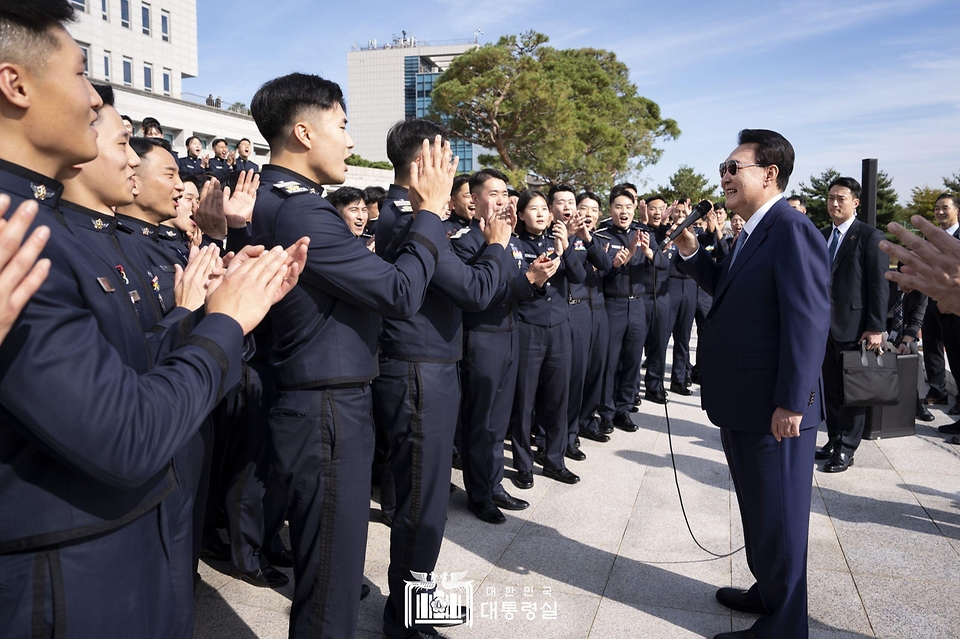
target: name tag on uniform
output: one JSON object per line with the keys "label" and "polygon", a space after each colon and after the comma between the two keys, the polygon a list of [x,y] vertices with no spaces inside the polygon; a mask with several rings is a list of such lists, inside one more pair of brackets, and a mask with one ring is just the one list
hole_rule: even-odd
{"label": "name tag on uniform", "polygon": [[401,213],[412,213],[413,211],[411,203],[407,200],[395,200],[395,205]]}
{"label": "name tag on uniform", "polygon": [[277,189],[289,195],[304,193],[311,190],[295,181],[284,181],[282,182],[278,182],[273,185],[273,188]]}
{"label": "name tag on uniform", "polygon": [[97,281],[103,290],[107,293],[111,293],[115,291],[115,289],[111,283],[108,278],[102,277],[98,277]]}
{"label": "name tag on uniform", "polygon": [[449,239],[453,240],[454,239],[458,239],[464,236],[470,231],[470,227],[466,227],[459,230],[455,233],[449,236]]}

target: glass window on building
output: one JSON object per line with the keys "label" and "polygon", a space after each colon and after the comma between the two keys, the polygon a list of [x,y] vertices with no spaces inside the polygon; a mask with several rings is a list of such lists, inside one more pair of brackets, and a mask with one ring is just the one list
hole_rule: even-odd
{"label": "glass window on building", "polygon": [[150,5],[144,3],[142,6],[142,31],[144,35],[151,35],[151,14]]}
{"label": "glass window on building", "polygon": [[167,96],[171,95],[172,76],[172,72],[168,69],[164,69],[162,81],[163,81],[163,94]]}
{"label": "glass window on building", "polygon": [[144,64],[144,89],[147,91],[153,91],[153,70],[152,65],[148,64]]}
{"label": "glass window on building", "polygon": [[102,18],[105,22],[109,20],[108,0],[101,0],[101,6]]}
{"label": "glass window on building", "polygon": [[105,80],[109,81],[111,77],[111,55],[109,51],[104,51],[103,62],[104,76]]}
{"label": "glass window on building", "polygon": [[129,0],[120,0],[121,14],[121,26],[127,28],[131,28],[130,15],[130,4]]}
{"label": "glass window on building", "polygon": [[132,66],[133,62],[131,58],[125,57],[123,59],[123,84],[126,86],[132,86]]}
{"label": "glass window on building", "polygon": [[84,74],[89,76],[89,49],[88,45],[79,43],[78,44],[84,56]]}
{"label": "glass window on building", "polygon": [[86,0],[72,0],[72,3],[78,11],[86,12]]}
{"label": "glass window on building", "polygon": [[161,11],[161,30],[162,40],[165,42],[170,42],[170,13],[167,11]]}

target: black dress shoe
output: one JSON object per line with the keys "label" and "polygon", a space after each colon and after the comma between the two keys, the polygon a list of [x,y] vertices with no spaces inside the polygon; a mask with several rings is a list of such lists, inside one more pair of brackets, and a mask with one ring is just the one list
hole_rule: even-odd
{"label": "black dress shoe", "polygon": [[481,520],[487,523],[496,524],[501,524],[507,521],[505,517],[493,501],[489,501],[480,503],[475,503],[468,501],[468,509]]}
{"label": "black dress shoe", "polygon": [[518,511],[523,510],[529,507],[529,503],[527,501],[513,497],[501,488],[501,489],[493,493],[493,503],[502,509],[514,511]]}
{"label": "black dress shoe", "polygon": [[669,388],[669,392],[684,396],[688,396],[692,395],[692,391],[689,390],[686,386],[679,384],[671,384]]}
{"label": "black dress shoe", "polygon": [[931,405],[947,405],[948,401],[948,394],[939,395],[934,393],[928,393],[924,400],[926,404]]}
{"label": "black dress shoe", "polygon": [[751,629],[747,629],[745,630],[720,633],[714,636],[714,639],[754,639],[755,635]]}
{"label": "black dress shoe", "polygon": [[512,481],[517,488],[524,489],[530,489],[534,486],[533,472],[517,472],[516,477],[512,478]]}
{"label": "black dress shoe", "polygon": [[394,516],[381,512],[381,522],[388,527],[392,527]]}
{"label": "black dress shoe", "polygon": [[634,423],[626,413],[618,413],[614,418],[613,425],[627,432],[635,432],[638,430],[638,426]]}
{"label": "black dress shoe", "polygon": [[449,489],[449,493],[451,494],[455,492],[457,488],[455,484],[451,482],[450,485]]}
{"label": "black dress shoe", "polygon": [[643,399],[641,395],[638,391],[634,399],[634,406],[638,406],[642,405],[642,399]]}
{"label": "black dress shoe", "polygon": [[556,470],[545,468],[543,471],[544,476],[566,484],[574,484],[580,482],[580,477],[567,469]]}
{"label": "black dress shoe", "polygon": [[240,572],[230,571],[232,576],[256,587],[271,588],[282,586],[288,583],[289,579],[285,574],[277,570],[271,566],[267,566],[258,570],[250,572]]}
{"label": "black dress shoe", "polygon": [[452,467],[457,469],[462,470],[462,457],[460,453],[454,452],[452,459]]}
{"label": "black dress shoe", "polygon": [[938,431],[943,434],[956,435],[960,434],[960,422],[955,422],[955,423],[938,427]]}
{"label": "black dress shoe", "polygon": [[744,613],[762,615],[769,613],[757,595],[751,594],[751,590],[744,590],[735,588],[725,587],[719,589],[716,593],[716,597],[717,601],[726,607]]}
{"label": "black dress shoe", "polygon": [[201,559],[220,561],[227,561],[231,558],[230,546],[220,541],[215,541],[204,546],[200,551],[199,555]]}
{"label": "black dress shoe", "polygon": [[601,443],[605,443],[611,440],[609,436],[599,431],[594,432],[582,428],[579,432],[580,437]]}
{"label": "black dress shoe", "polygon": [[953,445],[960,445],[960,437],[956,436],[954,436],[947,442]]}
{"label": "black dress shoe", "polygon": [[950,415],[955,416],[960,415],[960,400],[958,400],[958,403],[956,403],[947,411],[949,416]]}
{"label": "black dress shoe", "polygon": [[601,433],[608,435],[614,431],[614,425],[612,420],[604,418],[601,421],[599,425],[599,429]]}
{"label": "black dress shoe", "polygon": [[565,457],[574,461],[582,461],[586,459],[586,455],[580,449],[579,445],[569,445],[565,453]]}
{"label": "black dress shoe", "polygon": [[693,383],[700,385],[701,383],[701,376],[700,371],[696,370],[691,373],[689,380]]}
{"label": "black dress shoe", "polygon": [[668,402],[666,394],[663,390],[655,391],[647,390],[644,396],[644,399],[659,404],[665,404]]}
{"label": "black dress shoe", "polygon": [[815,455],[815,459],[820,460],[829,460],[833,455],[836,449],[835,443],[833,441],[829,441],[822,447],[817,449]]}
{"label": "black dress shoe", "polygon": [[275,567],[288,568],[293,566],[293,559],[292,555],[288,550],[284,548],[280,552],[267,554],[268,553],[263,553],[266,560]]}
{"label": "black dress shoe", "polygon": [[362,600],[366,598],[370,593],[370,587],[366,584],[362,584],[361,586],[360,599]]}
{"label": "black dress shoe", "polygon": [[925,404],[920,400],[918,400],[916,410],[916,420],[926,422],[934,421],[935,417],[927,408]]}
{"label": "black dress shoe", "polygon": [[844,472],[850,466],[854,465],[854,457],[838,450],[824,466],[823,471],[829,473],[835,473]]}
{"label": "black dress shoe", "polygon": [[545,452],[542,450],[536,450],[534,453],[534,462],[542,466],[544,465],[545,457]]}

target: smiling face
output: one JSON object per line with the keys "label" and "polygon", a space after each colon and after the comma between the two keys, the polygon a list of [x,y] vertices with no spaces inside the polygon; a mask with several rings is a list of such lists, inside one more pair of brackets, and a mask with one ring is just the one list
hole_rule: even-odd
{"label": "smiling face", "polygon": [[661,199],[655,199],[647,203],[647,224],[655,228],[660,226],[663,221],[663,216],[666,210],[667,206],[665,201]]}
{"label": "smiling face", "polygon": [[472,192],[475,205],[475,216],[481,219],[488,219],[492,215],[499,215],[507,205],[509,200],[509,196],[508,189],[505,182],[501,179],[490,177],[484,182],[476,187]]}
{"label": "smiling face", "polygon": [[738,235],[742,229],[745,223],[742,217],[737,214],[733,214],[731,218],[730,217],[731,228],[735,235]]}
{"label": "smiling face", "polygon": [[135,181],[137,189],[135,204],[144,215],[144,219],[155,224],[178,217],[178,204],[184,190],[184,185],[179,177],[178,166],[171,153],[157,146],[141,158],[141,165],[137,168]]}
{"label": "smiling face", "polygon": [[192,218],[199,208],[199,193],[195,183],[191,181],[183,182],[184,186],[183,193],[178,203],[177,210],[177,217],[164,223],[178,229],[183,232],[190,234],[194,232],[196,225]]}
{"label": "smiling face", "polygon": [[958,223],[958,208],[952,198],[942,197],[935,203],[934,213],[936,220],[941,229],[945,230]]}
{"label": "smiling face", "polygon": [[351,232],[359,238],[362,234],[368,221],[368,214],[367,207],[362,199],[343,205],[338,205],[337,207]]}
{"label": "smiling face", "polygon": [[187,146],[188,156],[192,158],[198,158],[202,150],[202,144],[200,140],[196,138],[192,138]]}
{"label": "smiling face", "polygon": [[465,220],[473,220],[476,212],[476,206],[472,195],[470,192],[468,182],[464,182],[459,189],[452,196],[450,200],[450,206],[452,213]]}
{"label": "smiling face", "polygon": [[590,198],[584,198],[577,207],[577,212],[584,216],[584,224],[588,230],[592,231],[595,229],[599,216],[600,205],[599,202]]}
{"label": "smiling face", "polygon": [[550,208],[544,198],[539,196],[534,196],[527,204],[523,211],[519,211],[519,219],[523,222],[527,232],[537,236],[544,231],[552,222]]}
{"label": "smiling face", "polygon": [[613,225],[622,230],[626,230],[634,220],[635,202],[625,195],[620,195],[615,198],[610,206],[610,214]]}
{"label": "smiling face", "polygon": [[347,166],[345,161],[351,154],[353,142],[346,130],[347,118],[342,108],[338,102],[332,109],[310,109],[303,115],[295,126],[297,135],[306,135],[310,141],[309,160],[311,167],[319,179],[317,181],[324,184],[342,184],[346,178]]}
{"label": "smiling face", "polygon": [[225,159],[228,155],[229,151],[227,143],[220,140],[213,148],[215,156],[221,159]]}
{"label": "smiling face", "polygon": [[721,179],[721,187],[725,195],[725,201],[727,209],[747,219],[751,216],[780,191],[776,184],[778,169],[774,166],[764,167],[744,165],[756,164],[756,144],[749,143],[738,146],[728,157],[727,161],[734,160],[740,164],[735,176],[728,170]]}
{"label": "smiling face", "polygon": [[241,159],[247,160],[250,156],[252,151],[252,147],[249,141],[243,140],[238,144],[237,149],[237,154]]}
{"label": "smiling face", "polygon": [[96,125],[98,154],[94,160],[81,165],[64,180],[64,195],[65,199],[101,212],[108,212],[110,208],[129,205],[134,201],[134,177],[140,160],[129,144],[130,134],[127,130],[118,112],[112,106],[103,106]]}
{"label": "smiling face", "polygon": [[567,222],[576,209],[576,197],[573,192],[563,191],[559,191],[554,194],[550,208],[550,211],[553,221]]}

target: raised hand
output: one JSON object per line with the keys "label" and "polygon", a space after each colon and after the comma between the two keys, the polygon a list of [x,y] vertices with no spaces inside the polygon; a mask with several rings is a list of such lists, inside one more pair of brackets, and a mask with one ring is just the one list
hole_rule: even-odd
{"label": "raised hand", "polygon": [[252,170],[240,172],[236,187],[232,194],[229,187],[223,190],[221,197],[223,212],[228,228],[243,228],[251,221],[261,177]]}
{"label": "raised hand", "polygon": [[552,228],[556,252],[560,255],[564,254],[569,246],[568,228],[564,222],[558,220],[553,223]]}
{"label": "raised hand", "polygon": [[208,292],[208,288],[211,284],[218,283],[225,271],[216,245],[211,244],[199,249],[195,247],[191,248],[186,270],[179,265],[175,265],[175,286],[174,286],[176,305],[187,309],[192,312],[200,308],[205,302]]}
{"label": "raised hand", "polygon": [[531,264],[527,273],[527,277],[530,282],[536,286],[542,288],[546,283],[558,270],[560,263],[559,257],[550,260],[544,252]]}
{"label": "raised hand", "polygon": [[880,249],[902,264],[901,271],[888,271],[885,277],[898,283],[903,291],[919,290],[937,302],[938,308],[945,313],[960,314],[960,241],[920,216],[912,216],[911,223],[926,236],[927,242],[911,233],[900,224],[892,223],[887,226],[888,230],[900,239],[904,246],[897,246],[885,240],[880,242]]}
{"label": "raised hand", "polygon": [[[29,200],[22,203],[9,219],[0,219],[0,342],[4,339],[25,305],[45,280],[50,268],[50,259],[37,260],[50,236],[50,229],[45,226],[38,226],[24,243],[23,239],[38,210],[36,202]],[[0,218],[5,214],[10,204],[10,197],[2,193],[0,197]]]}
{"label": "raised hand", "polygon": [[197,211],[193,216],[193,220],[204,234],[215,240],[222,240],[227,234],[227,222],[224,212],[224,195],[218,180],[214,178],[207,181],[202,187]]}
{"label": "raised hand", "polygon": [[512,235],[514,226],[512,222],[513,216],[508,213],[500,212],[502,213],[490,216],[489,221],[481,219],[481,227],[484,238],[488,245],[499,244],[505,249]]}
{"label": "raised hand", "polygon": [[[290,256],[279,246],[267,251],[261,247],[247,247],[231,260],[223,280],[207,298],[206,307],[208,313],[223,313],[235,319],[240,325],[245,335],[251,331],[260,323],[275,300],[282,296],[285,281],[288,277],[291,268],[288,264]],[[243,259],[238,259],[243,253],[247,253]]]}
{"label": "raised hand", "polygon": [[428,210],[440,214],[449,200],[454,178],[459,161],[459,157],[453,157],[449,141],[443,143],[441,135],[437,135],[432,145],[429,140],[424,140],[419,158],[410,165],[410,183],[409,194],[415,217],[418,210]]}

